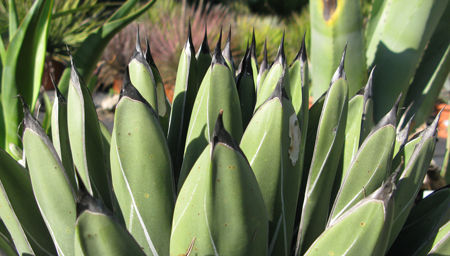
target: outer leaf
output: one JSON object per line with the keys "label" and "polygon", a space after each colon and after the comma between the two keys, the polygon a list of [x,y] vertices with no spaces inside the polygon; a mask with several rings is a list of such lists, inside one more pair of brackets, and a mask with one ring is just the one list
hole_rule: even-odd
{"label": "outer leaf", "polygon": [[261,63],[260,69],[257,78],[257,86],[256,91],[258,95],[260,88],[262,85],[263,84],[268,72],[269,72],[269,64],[267,58],[267,45],[266,47],[267,40],[265,40],[263,48],[263,60]]}
{"label": "outer leaf", "polygon": [[408,90],[405,101],[405,106],[409,106],[411,103],[411,109],[406,117],[407,120],[414,114],[414,125],[413,129],[419,126],[427,120],[433,110],[433,108],[446,79],[450,71],[450,30],[447,28],[450,27],[450,4],[447,5],[425,51],[419,66],[415,74],[414,79]]}
{"label": "outer leaf", "polygon": [[365,197],[366,193],[370,194],[376,190],[388,176],[390,168],[396,135],[395,130],[397,112],[399,99],[392,109],[377,125],[367,137],[360,147],[351,163],[342,183],[333,207],[330,214],[330,218],[328,222],[328,226],[332,225],[334,221],[346,211]]}
{"label": "outer leaf", "polygon": [[[299,234],[301,234],[297,243],[297,252],[300,247],[303,254],[309,247],[325,228],[328,215],[332,185],[334,179],[341,152],[343,146],[348,105],[348,86],[345,78],[340,78],[335,81],[333,81],[327,93],[320,118],[317,134],[315,147],[308,178],[304,201]],[[338,70],[343,70],[343,60]]]}
{"label": "outer leaf", "polygon": [[[145,58],[140,45],[139,34],[139,29],[137,32],[136,47],[134,52],[128,65],[129,76],[131,81],[136,88],[144,98],[157,113],[160,106],[166,107],[161,104],[160,105],[157,90],[157,86],[154,73],[152,69]],[[161,103],[165,103],[165,98],[164,101]]]}
{"label": "outer leaf", "polygon": [[[13,244],[2,234],[0,234],[0,251],[3,255],[8,256],[18,256],[18,254]],[[22,254],[25,255],[27,254]]]}
{"label": "outer leaf", "polygon": [[[204,37],[202,43],[199,48],[197,53],[195,56],[196,62],[195,62],[197,67],[196,69],[198,73],[197,74],[197,81],[199,85],[200,85],[206,74],[211,64],[212,58],[209,46],[208,44],[207,31],[206,22],[205,25],[205,32]],[[193,43],[192,42],[191,29],[190,24],[189,22],[188,37],[188,41],[190,40],[189,46],[187,43],[186,41],[185,50],[186,53],[186,47],[192,47],[192,52],[194,53],[195,52]],[[177,79],[178,77],[178,72],[177,74]]]}
{"label": "outer leaf", "polygon": [[225,127],[232,137],[240,141],[242,134],[242,125],[241,110],[239,104],[239,97],[236,88],[234,77],[221,54],[220,43],[221,38],[219,38],[213,57],[210,69],[207,72],[199,89],[194,105],[189,125],[186,141],[185,153],[178,184],[178,189],[180,189],[189,172],[197,159],[200,155],[210,139],[214,128],[214,122],[213,117],[222,110],[224,111],[224,123]]}
{"label": "outer leaf", "polygon": [[343,0],[339,1],[335,0],[330,1],[312,0],[310,3],[311,25],[311,61],[315,67],[312,70],[312,94],[314,99],[318,99],[327,89],[335,68],[339,64],[341,57],[341,51],[348,42],[349,46],[348,57],[346,61],[349,89],[349,95],[352,96],[363,86],[367,78],[365,63],[365,54],[363,24],[360,1],[356,0]]}
{"label": "outer leaf", "polygon": [[236,71],[234,61],[232,56],[231,47],[231,25],[230,27],[228,36],[223,52],[222,50],[222,54],[230,69],[233,75],[235,75]]}
{"label": "outer leaf", "polygon": [[55,248],[41,215],[33,193],[28,171],[24,168],[2,149],[0,149],[0,165],[1,195],[4,200],[6,194],[9,203],[1,203],[0,212],[0,216],[8,229],[15,245],[20,255],[27,252],[48,255],[56,255]]}
{"label": "outer leaf", "polygon": [[[372,67],[375,63],[378,66],[374,72],[373,86],[374,90],[375,108],[374,117],[376,121],[380,120],[396,100],[396,96],[402,92],[404,96],[408,90],[411,80],[422,56],[425,48],[440,19],[448,1],[423,1],[419,0],[409,1],[401,0],[397,1],[389,0],[385,0],[386,4],[382,8],[377,8],[379,14],[384,17],[377,16],[379,19],[373,22],[384,23],[379,25],[372,24],[371,27],[377,27],[371,38],[369,38],[367,45],[367,65]],[[403,106],[404,97],[399,105]]]}
{"label": "outer leaf", "polygon": [[192,35],[188,32],[186,43],[181,54],[177,73],[177,77],[175,85],[172,108],[170,116],[170,122],[167,137],[167,141],[170,151],[173,164],[175,182],[178,182],[181,167],[183,159],[187,132],[192,111],[198,89],[197,72],[197,63],[193,53],[195,53],[192,41]]}
{"label": "outer leaf", "polygon": [[242,116],[243,129],[245,129],[252,118],[254,109],[255,108],[256,98],[255,86],[253,74],[252,69],[252,62],[249,50],[248,48],[245,54],[241,71],[236,78],[236,83],[239,96],[240,103]]}
{"label": "outer leaf", "polygon": [[17,128],[20,122],[23,118],[22,109],[19,100],[13,97],[19,94],[23,95],[26,101],[31,103],[31,108],[34,109],[35,103],[39,92],[43,70],[47,38],[48,26],[51,16],[53,1],[40,0],[35,2],[12,39],[7,50],[4,63],[1,88],[2,102],[3,106],[9,106],[3,108],[3,113],[5,121],[5,131],[6,137],[5,144],[0,146],[8,151],[9,142],[20,146],[20,141],[17,135]]}
{"label": "outer leaf", "polygon": [[20,23],[18,19],[18,17],[16,5],[14,0],[9,0],[8,3],[9,11],[8,9],[9,23],[9,32],[10,40],[12,40],[12,39],[15,34]]}
{"label": "outer leaf", "polygon": [[435,150],[436,142],[436,129],[440,114],[438,115],[432,124],[422,133],[420,142],[415,148],[401,175],[397,185],[398,189],[395,196],[396,204],[394,214],[394,221],[388,249],[390,247],[401,230],[401,228],[405,222],[414,202],[414,200],[418,193]]}
{"label": "outer leaf", "polygon": [[170,235],[175,198],[170,155],[164,135],[155,112],[129,81],[125,76],[120,98],[116,108],[111,150],[112,176],[114,189],[124,216],[127,228],[147,255],[168,255]]}
{"label": "outer leaf", "polygon": [[434,256],[444,255],[447,254],[450,248],[450,222],[447,222],[439,231],[437,235],[436,234],[436,239],[434,240],[432,249],[429,251],[427,255]]}
{"label": "outer leaf", "polygon": [[[154,4],[156,0],[152,0],[134,12],[131,12],[136,4],[140,1],[137,0],[129,0],[119,8],[109,19],[106,23],[88,36],[79,47],[73,57],[79,68],[79,71],[82,77],[84,77],[86,82],[89,83],[92,74],[96,67],[98,61],[101,57],[104,50],[109,42],[119,31],[144,13]],[[59,87],[63,95],[68,95],[71,71],[69,66],[64,72],[59,83]]]}
{"label": "outer leaf", "polygon": [[273,93],[265,103],[258,109],[247,128],[242,139],[241,144],[243,151],[248,158],[262,192],[269,219],[269,255],[290,255],[294,221],[301,180],[300,156],[301,138],[301,133],[296,114],[291,102],[282,95],[282,87],[284,80],[285,69]]}
{"label": "outer leaf", "polygon": [[43,129],[39,124],[31,115],[25,103],[24,108],[25,116],[24,123],[23,144],[27,162],[29,166],[30,177],[34,194],[43,218],[52,237],[57,251],[59,255],[73,255],[74,249],[74,236],[75,230],[73,224],[76,218],[75,192],[53,145]]}
{"label": "outer leaf", "polygon": [[206,147],[189,174],[179,194],[174,213],[171,243],[170,255],[183,255],[191,245],[191,241],[195,238],[194,246],[196,254],[203,255],[267,255],[267,239],[268,231],[267,214],[262,195],[254,175],[247,160],[237,144],[224,128],[221,115],[220,114],[210,144]]}
{"label": "outer leaf", "polygon": [[100,255],[109,255],[113,256],[126,255],[145,255],[141,248],[130,234],[122,225],[118,223],[113,214],[98,200],[90,196],[84,185],[80,185],[80,194],[78,198],[77,209],[76,232],[76,241],[81,248],[77,247],[77,255],[93,256]]}
{"label": "outer leaf", "polygon": [[111,209],[113,209],[112,198],[110,186],[110,177],[104,155],[104,148],[102,140],[102,136],[99,125],[97,114],[90,94],[72,59],[72,68],[71,85],[69,89],[67,112],[68,110],[68,126],[70,145],[74,163],[82,180],[86,185],[89,191],[99,198]]}
{"label": "outer leaf", "polygon": [[[276,58],[269,71],[260,88],[258,88],[257,99],[255,107],[255,113],[259,108],[269,97],[275,89],[279,80],[287,66],[285,54],[284,49],[284,34],[283,34],[278,51]],[[284,83],[290,83],[289,72],[285,72],[284,77]],[[290,87],[284,85],[282,87]]]}
{"label": "outer leaf", "polygon": [[390,177],[386,183],[373,193],[354,206],[331,226],[314,242],[305,255],[384,255],[387,240],[386,236],[389,236],[389,233],[393,215],[393,209],[394,205],[392,196],[395,186],[394,182],[396,173]]}
{"label": "outer leaf", "polygon": [[61,160],[65,170],[71,183],[72,187],[77,187],[75,171],[73,164],[72,154],[71,152],[69,138],[67,118],[67,102],[63,95],[62,95],[59,90],[55,85],[55,94],[53,106],[51,119],[52,135],[52,141],[56,151]]}
{"label": "outer leaf", "polygon": [[449,187],[445,187],[445,188],[438,190],[425,198],[412,209],[401,232],[389,251],[388,255],[425,255],[431,248],[439,230],[445,223],[449,221],[450,211],[450,191]]}

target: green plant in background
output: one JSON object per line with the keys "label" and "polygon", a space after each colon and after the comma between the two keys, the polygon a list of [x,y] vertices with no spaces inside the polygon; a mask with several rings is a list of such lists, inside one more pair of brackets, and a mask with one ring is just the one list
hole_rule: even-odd
{"label": "green plant in background", "polygon": [[[19,26],[14,0],[9,2],[9,44],[5,47],[2,40],[0,51],[2,63],[1,104],[0,132],[0,146],[10,152],[10,147],[20,147],[21,143],[17,135],[17,128],[23,117],[19,100],[13,97],[18,94],[23,95],[25,101],[30,103],[31,110],[34,110],[41,83],[50,21],[52,17],[53,0],[43,0],[35,2]],[[104,48],[112,37],[124,27],[143,13],[152,5],[154,1],[148,3],[137,10],[132,11],[138,1],[127,1],[102,25],[90,33],[76,51],[74,58],[86,59],[79,63],[80,71],[88,81]],[[60,88],[63,94],[67,95],[70,71],[66,71],[60,82]]]}
{"label": "green plant in background", "polygon": [[[98,121],[92,100],[76,61],[73,57],[67,102],[59,91],[52,112],[52,140],[33,117],[23,97],[24,121],[22,166],[4,151],[0,149],[1,212],[1,249],[11,255],[25,254],[48,255],[155,255],[317,255],[329,254],[374,255],[394,254],[403,248],[411,229],[419,237],[414,247],[408,248],[413,252],[433,253],[448,249],[449,194],[446,186],[412,207],[435,150],[438,116],[428,128],[407,140],[408,130],[400,132],[397,117],[400,96],[389,112],[377,123],[372,122],[374,113],[372,91],[375,72],[370,76],[366,88],[355,95],[349,95],[345,64],[346,49],[325,93],[309,110],[309,72],[305,41],[290,66],[285,55],[283,35],[276,57],[269,68],[266,51],[260,66],[255,59],[250,46],[234,75],[231,59],[232,34],[222,50],[221,33],[210,60],[205,52],[196,53],[189,27],[188,34],[179,63],[173,105],[167,103],[160,76],[148,45],[145,52],[141,47],[138,34],[135,50],[125,70],[124,82],[116,109],[112,134]],[[430,225],[420,225],[426,218]],[[198,70],[207,66],[205,73]],[[431,209],[426,205],[439,205]]]}
{"label": "green plant in background", "polygon": [[402,1],[380,0],[373,1],[369,18],[365,27],[361,10],[360,1],[326,1],[310,0],[311,29],[312,95],[317,100],[327,89],[326,81],[331,79],[334,69],[340,59],[340,51],[348,42],[349,48],[346,66],[350,68],[347,73],[351,95],[357,91],[366,83],[367,75],[367,69],[376,66],[373,82],[373,96],[375,108],[374,117],[377,122],[387,113],[390,107],[397,100],[397,95],[401,92],[403,96],[400,102],[400,107],[412,105],[413,111],[408,115],[409,119],[413,113],[418,113],[412,126],[416,128],[426,121],[433,108],[436,99],[436,95],[442,88],[442,82],[450,71],[449,58],[445,53],[449,47],[449,33],[447,27],[449,22],[448,7],[447,1]]}
{"label": "green plant in background", "polygon": [[[98,59],[85,56],[93,51],[98,58],[109,37],[152,3],[122,19],[118,17],[129,10],[131,2],[127,2],[98,32],[87,38],[71,59],[71,65],[58,90],[51,117],[51,139],[32,115],[27,103],[31,96],[15,98],[22,101],[24,116],[22,137],[23,155],[17,154],[18,162],[4,150],[0,148],[0,248],[6,255],[327,255],[397,255],[414,238],[415,244],[407,248],[409,254],[436,255],[449,249],[449,187],[444,187],[414,205],[435,149],[438,117],[426,129],[408,137],[412,120],[408,118],[409,112],[399,113],[403,94],[388,95],[395,98],[386,114],[374,122],[374,115],[379,111],[374,94],[378,69],[386,63],[380,61],[372,71],[363,90],[351,92],[350,66],[345,63],[354,56],[350,53],[352,43],[339,49],[339,61],[325,86],[326,92],[309,108],[309,66],[304,35],[298,54],[288,63],[282,34],[276,57],[268,57],[268,50],[263,51],[263,62],[256,59],[256,46],[262,42],[253,35],[239,66],[234,66],[232,46],[236,40],[230,32],[223,50],[221,32],[212,55],[202,33],[203,42],[196,52],[190,25],[178,65],[173,104],[169,103],[163,89],[162,80],[147,39],[146,52],[142,49],[138,33],[135,50],[126,67],[121,95],[115,110],[114,128],[111,134],[98,119],[85,79]],[[16,37],[25,42],[26,35],[19,37],[23,24],[38,26],[31,22],[22,24],[4,56],[9,60],[24,49],[13,43]],[[443,72],[445,65],[431,57],[430,73]],[[10,62],[6,61],[2,81],[2,100],[6,98],[4,89],[10,76],[7,72]],[[51,2],[40,1],[37,5],[51,15]],[[428,88],[441,85],[432,75]],[[444,17],[435,30],[444,33]],[[5,114],[16,105],[3,105]],[[263,49],[274,48],[267,41]],[[13,67],[23,67],[13,61]],[[437,49],[449,47],[438,44]],[[446,63],[446,54],[440,60]]]}

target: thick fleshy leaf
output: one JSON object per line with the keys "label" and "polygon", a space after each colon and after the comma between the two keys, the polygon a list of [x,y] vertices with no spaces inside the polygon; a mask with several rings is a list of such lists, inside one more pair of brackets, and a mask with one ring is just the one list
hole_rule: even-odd
{"label": "thick fleshy leaf", "polygon": [[[0,163],[1,199],[0,216],[11,235],[16,248],[20,255],[24,253],[51,255],[56,255],[56,251],[49,233],[40,212],[33,193],[28,171],[24,168],[2,149],[0,149]],[[3,201],[8,199],[8,202]]]}
{"label": "thick fleshy leaf", "polygon": [[76,255],[92,256],[103,255],[119,256],[122,255],[146,255],[138,244],[127,230],[116,220],[114,215],[97,199],[92,197],[80,181],[80,193],[77,200],[77,212],[75,241]]}
{"label": "thick fleshy leaf", "polygon": [[347,119],[348,99],[348,87],[347,82],[343,77],[343,59],[337,72],[341,70],[337,79],[333,78],[332,82],[327,93],[318,125],[314,153],[312,157],[304,200],[297,245],[299,252],[304,253],[319,235],[325,230],[329,209],[333,180],[334,180],[344,141],[345,131],[345,127]]}
{"label": "thick fleshy leaf", "polygon": [[420,142],[416,145],[412,154],[403,171],[397,184],[397,192],[395,196],[395,202],[394,221],[391,235],[389,243],[389,248],[390,248],[405,222],[412,207],[415,199],[419,191],[434,153],[436,145],[437,125],[440,115],[438,115],[432,124],[422,133]]}
{"label": "thick fleshy leaf", "polygon": [[347,212],[338,219],[335,223],[322,233],[318,239],[313,243],[305,255],[384,255],[387,240],[392,222],[394,202],[392,195],[395,188],[395,173],[377,190],[354,206]]}
{"label": "thick fleshy leaf", "polygon": [[192,41],[192,35],[188,33],[187,39],[180,57],[177,73],[177,77],[175,85],[172,108],[170,118],[169,128],[167,137],[167,141],[170,151],[173,164],[175,182],[177,183],[179,178],[184,152],[187,132],[192,111],[198,89],[197,72],[197,63],[193,53],[195,53]]}
{"label": "thick fleshy leaf", "polygon": [[31,109],[34,109],[41,85],[45,57],[48,29],[50,20],[53,1],[40,0],[35,2],[29,11],[14,35],[10,39],[11,41],[7,49],[3,64],[3,70],[1,86],[1,93],[6,137],[4,143],[1,147],[9,151],[8,144],[12,143],[16,145],[20,145],[20,140],[17,135],[17,128],[23,117],[22,108],[19,100],[14,96],[21,94],[31,105]]}
{"label": "thick fleshy leaf", "polygon": [[336,66],[338,66],[341,59],[341,50],[348,44],[348,57],[346,58],[347,76],[350,98],[365,84],[367,77],[365,62],[365,52],[364,39],[363,20],[360,1],[354,0],[339,1],[335,0],[330,1],[312,0],[310,3],[311,27],[311,61],[314,66],[311,73],[312,81],[312,95],[316,100],[326,91]]}
{"label": "thick fleshy leaf", "polygon": [[340,188],[328,221],[328,226],[332,225],[336,219],[366,196],[366,194],[370,194],[379,188],[388,175],[390,168],[396,135],[395,128],[399,97],[397,102],[388,114],[381,120],[367,137],[355,155],[350,164]]}
{"label": "thick fleshy leaf", "polygon": [[243,129],[244,131],[252,117],[256,102],[256,93],[254,85],[254,79],[252,69],[252,62],[249,49],[247,49],[246,53],[242,62],[242,67],[241,72],[237,75],[236,80],[236,84],[239,97],[242,116]]}
{"label": "thick fleshy leaf", "polygon": [[121,93],[121,97],[115,111],[114,128],[111,143],[111,166],[113,186],[128,230],[147,255],[168,255],[172,218],[175,200],[175,196],[170,155],[164,135],[155,112],[130,82],[126,78]]}
{"label": "thick fleshy leaf", "polygon": [[267,40],[265,40],[263,48],[263,59],[261,63],[260,69],[257,78],[257,84],[256,91],[258,95],[260,88],[262,85],[266,77],[269,70],[269,64],[267,58]]}
{"label": "thick fleshy leaf", "polygon": [[75,200],[76,192],[72,186],[69,178],[65,171],[62,163],[52,143],[41,126],[31,115],[25,102],[23,102],[24,106],[24,125],[23,142],[26,159],[29,169],[31,182],[34,194],[43,218],[52,237],[57,251],[59,255],[74,255],[74,235],[75,231],[74,224],[76,217],[76,209]]}
{"label": "thick fleshy leaf", "polygon": [[249,124],[243,136],[241,143],[242,150],[248,158],[262,192],[268,215],[269,221],[269,255],[289,255],[291,246],[295,216],[301,180],[300,152],[301,142],[301,133],[296,113],[290,100],[284,95],[282,86],[286,78],[282,74],[273,93],[257,111]]}
{"label": "thick fleshy leaf", "polygon": [[67,116],[67,102],[63,95],[62,95],[59,90],[55,85],[55,94],[52,113],[51,119],[52,135],[52,142],[58,155],[60,158],[66,172],[71,183],[72,187],[77,187],[76,177],[73,162],[70,146],[68,129]]}
{"label": "thick fleshy leaf", "polygon": [[232,56],[231,47],[231,27],[230,25],[229,32],[225,46],[223,52],[222,50],[222,54],[230,69],[233,75],[236,73],[234,61]]}
{"label": "thick fleshy leaf", "polygon": [[195,253],[201,255],[266,255],[268,230],[267,213],[262,195],[257,182],[248,161],[236,142],[224,128],[222,120],[222,114],[220,114],[209,144],[198,159],[188,176],[179,194],[175,208],[171,239],[170,255],[184,255],[194,240]]}
{"label": "thick fleshy leaf", "polygon": [[[208,70],[211,64],[212,58],[210,50],[208,43],[207,32],[207,28],[205,23],[205,33],[204,38],[201,45],[200,46],[196,55],[195,56],[196,61],[197,69],[198,84],[200,85]],[[190,31],[190,23],[189,25],[188,36],[188,40],[191,40],[188,46],[186,43],[185,47],[192,47],[192,52],[195,52],[194,47],[192,41],[192,37]],[[177,79],[178,77],[178,72],[177,74]],[[186,48],[185,51],[186,53]]]}
{"label": "thick fleshy leaf", "polygon": [[284,76],[284,83],[283,87],[289,87],[284,85],[290,82],[289,73],[286,68],[287,68],[287,64],[284,49],[284,34],[283,34],[278,51],[276,58],[263,82],[258,89],[256,105],[255,106],[255,113],[259,108],[270,96],[275,89],[281,76]]}
{"label": "thick fleshy leaf", "polygon": [[90,94],[72,59],[72,74],[70,84],[68,99],[67,113],[69,137],[70,145],[74,164],[82,180],[86,185],[89,192],[94,194],[98,198],[99,198],[111,209],[113,209],[110,175],[104,154],[103,140],[95,107]]}
{"label": "thick fleshy leaf", "polygon": [[177,187],[180,189],[190,170],[207,145],[212,135],[214,127],[214,118],[221,109],[224,113],[223,119],[225,127],[232,137],[240,141],[243,131],[241,112],[238,93],[236,87],[234,77],[224,59],[221,53],[220,44],[221,37],[219,38],[213,57],[212,63],[203,80],[196,97],[190,121],[186,140],[185,153]]}

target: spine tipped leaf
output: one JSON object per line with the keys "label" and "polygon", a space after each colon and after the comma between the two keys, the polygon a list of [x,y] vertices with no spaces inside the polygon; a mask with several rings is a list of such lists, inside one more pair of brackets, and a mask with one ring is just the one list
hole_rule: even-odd
{"label": "spine tipped leaf", "polygon": [[256,91],[258,95],[260,88],[262,85],[266,77],[269,70],[269,64],[267,58],[267,38],[264,43],[263,50],[263,59],[261,63],[260,69],[257,78],[257,84]]}
{"label": "spine tipped leaf", "polygon": [[86,184],[87,190],[96,197],[101,199],[110,209],[113,209],[112,198],[110,184],[110,172],[108,168],[104,154],[104,148],[98,118],[93,101],[83,79],[78,72],[72,57],[71,59],[71,68],[72,68],[68,98],[67,113],[69,137],[70,145],[74,164],[82,180]]}
{"label": "spine tipped leaf", "polygon": [[171,242],[170,255],[183,255],[191,247],[195,248],[195,254],[202,255],[267,255],[267,239],[268,233],[267,212],[264,205],[264,201],[256,179],[245,156],[234,139],[225,129],[221,113],[218,118],[209,144],[204,150],[189,174],[178,196],[174,212]]}
{"label": "spine tipped leaf", "polygon": [[222,50],[222,54],[230,69],[233,75],[235,75],[236,71],[234,61],[232,57],[231,46],[231,27],[230,25],[229,32],[225,46],[223,52]]}
{"label": "spine tipped leaf", "polygon": [[139,30],[137,30],[136,47],[128,66],[130,79],[133,84],[152,107],[157,112],[160,119],[163,129],[167,134],[168,122],[169,122],[170,106],[167,106],[165,92],[161,77],[157,69],[152,60],[149,47],[147,50],[147,59],[141,48],[140,43]]}
{"label": "spine tipped leaf", "polygon": [[76,208],[77,212],[75,240],[77,255],[93,256],[102,255],[120,256],[121,255],[146,255],[139,245],[128,231],[120,224],[112,213],[103,205],[101,201],[91,196],[80,180],[80,192],[78,196]]}
{"label": "spine tipped leaf", "polygon": [[240,144],[244,153],[248,158],[262,192],[267,210],[269,221],[269,255],[289,255],[291,247],[293,228],[301,179],[301,163],[300,159],[301,133],[297,117],[291,101],[287,99],[282,86],[286,70],[284,70],[273,93],[261,107],[255,113],[244,134]]}
{"label": "spine tipped leaf", "polygon": [[383,185],[370,195],[362,200],[351,208],[346,213],[336,220],[336,222],[321,234],[304,255],[384,255],[388,236],[392,222],[393,214],[394,200],[392,194],[395,188],[395,175],[398,173],[393,173]]}
{"label": "spine tipped leaf", "polygon": [[[306,52],[305,39],[306,31],[302,41],[301,47],[297,55],[294,60],[291,64],[289,68],[289,77],[290,79],[289,86],[286,87],[286,91],[291,100],[298,119],[299,125],[301,131],[300,162],[301,169],[303,169],[304,155],[306,144],[307,132],[308,128],[309,108],[309,71]],[[261,66],[261,72],[263,69],[264,60]]]}
{"label": "spine tipped leaf", "polygon": [[372,83],[374,67],[371,72],[367,83],[365,87],[364,88],[364,105],[363,116],[361,126],[361,134],[360,143],[362,143],[367,136],[371,131],[374,126],[373,111],[373,100]]}
{"label": "spine tipped leaf", "polygon": [[[170,151],[173,163],[175,183],[179,180],[180,171],[183,159],[187,132],[192,111],[198,89],[197,70],[197,62],[194,56],[195,51],[192,41],[192,36],[189,28],[188,36],[180,58],[174,92],[172,108],[170,119],[167,141]],[[209,68],[210,61],[209,60],[208,66]]]}
{"label": "spine tipped leaf", "polygon": [[[256,45],[255,32],[253,28],[252,38],[252,42],[250,46],[251,65],[252,69],[252,77],[256,78],[259,72],[258,69],[258,63],[256,55]],[[257,82],[255,78],[254,80],[254,84],[255,90],[257,85],[256,82]]]}
{"label": "spine tipped leaf", "polygon": [[325,98],[318,125],[314,150],[310,166],[304,199],[297,246],[303,254],[314,241],[325,229],[329,211],[332,187],[336,172],[344,142],[345,136],[345,126],[347,121],[348,101],[348,86],[343,69],[345,55],[343,55],[342,61],[333,78]]}
{"label": "spine tipped leaf", "polygon": [[163,81],[159,71],[152,57],[149,42],[146,36],[146,41],[147,49],[145,55],[146,60],[150,67],[154,76],[156,85],[157,100],[158,106],[158,115],[163,131],[167,135],[170,119],[171,108],[171,104],[169,100],[166,95]]}
{"label": "spine tipped leaf", "polygon": [[352,96],[365,84],[367,78],[364,38],[363,20],[360,1],[356,0],[348,0],[344,1],[332,0],[328,1],[316,0],[310,1],[311,29],[311,62],[315,64],[312,73],[312,95],[316,100],[327,90],[327,86],[333,75],[333,71],[340,61],[342,48],[348,43],[350,47],[348,53],[348,58],[346,58],[346,64],[348,73],[349,95]]}
{"label": "spine tipped leaf", "polygon": [[400,96],[391,111],[381,120],[367,137],[357,152],[347,171],[341,186],[330,215],[328,226],[332,225],[336,219],[358,202],[364,198],[366,194],[370,194],[379,187],[389,174],[396,135],[396,117]]}
{"label": "spine tipped leaf", "polygon": [[75,171],[73,163],[72,155],[70,147],[68,127],[67,118],[67,102],[64,96],[62,95],[57,86],[55,86],[55,96],[52,110],[51,119],[51,123],[52,141],[56,151],[60,158],[66,172],[71,183],[72,187],[77,187]]}
{"label": "spine tipped leaf", "polygon": [[225,127],[232,137],[240,141],[243,132],[242,119],[238,93],[236,87],[234,76],[231,72],[221,53],[220,44],[221,36],[216,46],[211,65],[204,78],[197,94],[190,120],[186,141],[185,153],[178,183],[179,189],[197,159],[208,144],[212,135],[214,127],[214,117],[222,108],[224,112],[223,118]]}
{"label": "spine tipped leaf", "polygon": [[167,144],[156,113],[131,83],[127,75],[125,75],[120,99],[116,107],[113,133],[111,141],[111,168],[113,185],[127,228],[147,255],[168,255],[170,235],[175,198],[170,155]]}
{"label": "spine tipped leaf", "polygon": [[440,115],[440,113],[430,126],[425,129],[421,136],[420,142],[415,146],[414,150],[402,173],[397,184],[397,192],[395,196],[395,204],[394,220],[391,237],[390,236],[389,247],[390,247],[401,230],[413,205],[415,197],[417,196],[425,176],[426,172],[434,154],[435,148],[436,146],[437,126]]}
{"label": "spine tipped leaf", "polygon": [[448,186],[436,191],[419,202],[411,211],[398,238],[396,240],[390,249],[387,255],[426,255],[431,248],[434,240],[440,229],[449,221],[450,211],[450,189]]}
{"label": "spine tipped leaf", "polygon": [[74,189],[71,185],[70,180],[65,171],[61,161],[52,143],[41,126],[32,116],[25,102],[23,102],[24,106],[24,124],[23,143],[27,161],[29,168],[30,178],[34,194],[43,218],[52,237],[57,251],[59,255],[74,255],[74,239],[75,229],[74,224],[76,217],[76,208],[75,199],[76,193]]}
{"label": "spine tipped leaf", "polygon": [[[212,58],[209,46],[208,44],[207,31],[206,22],[205,24],[205,31],[204,38],[201,44],[195,57],[197,66],[197,70],[198,84],[201,84],[202,80],[204,79],[205,75],[211,64]],[[194,47],[192,43],[191,28],[189,23],[188,36],[189,45],[187,45],[188,42],[186,43],[184,51],[186,51],[186,47],[192,47],[192,51],[195,52]],[[177,72],[177,79],[179,74]]]}
{"label": "spine tipped leaf", "polygon": [[255,107],[255,113],[259,108],[269,97],[275,89],[281,76],[284,75],[284,82],[283,87],[285,87],[285,84],[289,82],[289,72],[284,72],[287,68],[287,64],[284,49],[284,34],[283,34],[278,51],[277,55],[274,62],[271,66],[264,81],[259,89],[257,96],[257,101]]}
{"label": "spine tipped leaf", "polygon": [[33,193],[29,172],[2,149],[0,149],[0,184],[1,188],[0,195],[1,204],[0,211],[0,217],[10,234],[19,255],[26,253],[42,255],[56,255],[56,249],[53,244],[52,239],[40,212]]}
{"label": "spine tipped leaf", "polygon": [[256,101],[256,94],[254,84],[254,79],[252,71],[251,60],[249,49],[247,49],[245,56],[244,54],[244,59],[242,63],[242,70],[238,75],[236,81],[237,86],[237,90],[239,95],[240,104],[241,108],[243,128],[245,130],[252,117]]}

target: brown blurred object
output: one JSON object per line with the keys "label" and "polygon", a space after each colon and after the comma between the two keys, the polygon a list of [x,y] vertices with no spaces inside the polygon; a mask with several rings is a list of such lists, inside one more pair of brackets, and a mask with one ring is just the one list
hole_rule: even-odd
{"label": "brown blurred object", "polygon": [[46,56],[44,65],[44,69],[41,84],[46,90],[50,90],[54,89],[54,87],[50,77],[50,74],[52,77],[57,85],[59,81],[65,68],[65,64],[57,60],[56,60],[50,56]]}

